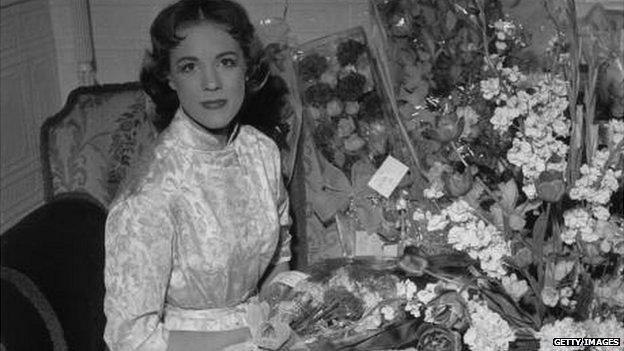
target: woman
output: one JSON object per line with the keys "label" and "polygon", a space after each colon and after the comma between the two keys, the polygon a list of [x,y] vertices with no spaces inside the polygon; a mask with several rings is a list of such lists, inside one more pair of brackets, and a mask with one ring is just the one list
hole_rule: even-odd
{"label": "woman", "polygon": [[250,333],[246,320],[246,300],[255,294],[261,280],[268,281],[278,272],[287,270],[290,258],[289,205],[282,181],[278,148],[272,140],[249,125],[243,125],[242,108],[259,82],[255,81],[258,47],[253,28],[244,9],[230,0],[182,0],[162,10],[151,26],[152,50],[141,73],[141,80],[165,120],[160,126],[163,130],[149,156],[144,157],[125,183],[110,211],[106,226],[105,311],[107,318],[105,339],[111,350],[219,350],[232,345],[238,350],[250,345]]}

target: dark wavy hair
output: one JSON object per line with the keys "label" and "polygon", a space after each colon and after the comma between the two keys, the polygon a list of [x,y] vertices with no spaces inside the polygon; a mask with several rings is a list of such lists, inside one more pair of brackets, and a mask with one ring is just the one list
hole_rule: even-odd
{"label": "dark wavy hair", "polygon": [[224,26],[229,34],[240,44],[247,66],[245,97],[242,107],[235,118],[239,123],[252,125],[274,139],[277,144],[284,147],[288,125],[281,120],[281,110],[285,102],[285,96],[288,91],[286,85],[280,77],[270,75],[269,63],[245,9],[239,4],[230,0],[181,0],[168,6],[160,12],[152,24],[150,30],[152,49],[146,53],[140,75],[140,80],[143,88],[153,101],[156,107],[156,116],[152,122],[160,132],[169,125],[179,105],[177,93],[169,86],[167,77],[170,69],[170,53],[184,38],[177,35],[177,31],[187,26],[205,21]]}

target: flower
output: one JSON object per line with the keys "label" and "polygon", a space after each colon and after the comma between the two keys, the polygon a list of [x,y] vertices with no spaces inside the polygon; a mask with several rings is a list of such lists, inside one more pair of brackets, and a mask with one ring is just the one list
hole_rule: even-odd
{"label": "flower", "polygon": [[322,106],[329,102],[333,98],[333,93],[331,88],[328,84],[324,83],[318,83],[309,87],[305,92],[305,98],[308,103],[314,105],[312,106],[318,107]]}
{"label": "flower", "polygon": [[551,286],[546,286],[542,289],[541,296],[542,302],[547,306],[553,307],[556,306],[559,300],[559,294],[558,290]]}
{"label": "flower", "polygon": [[396,312],[392,306],[388,305],[381,307],[381,313],[385,320],[390,321],[394,320],[396,316]]}
{"label": "flower", "polygon": [[444,196],[444,192],[442,190],[442,186],[437,186],[436,187],[437,183],[432,183],[430,187],[423,190],[423,196],[429,199],[438,199]]}
{"label": "flower", "polygon": [[362,75],[358,73],[349,73],[349,74],[337,80],[336,92],[339,98],[344,101],[357,101],[362,94],[364,90],[364,86],[366,83],[366,78]]}
{"label": "flower", "polygon": [[337,84],[337,77],[335,73],[334,72],[326,71],[320,77],[320,81],[323,83],[328,84],[331,88],[335,88]]}
{"label": "flower", "polygon": [[405,308],[405,312],[406,311],[415,318],[419,318],[421,315],[420,308],[423,306],[421,302],[415,301],[410,301],[406,304]]}
{"label": "flower", "polygon": [[536,186],[537,192],[538,197],[543,200],[547,202],[557,202],[561,199],[565,192],[565,182],[563,178],[563,174],[560,172],[551,170],[540,173]]}
{"label": "flower", "polygon": [[337,135],[340,137],[346,137],[350,135],[355,131],[356,127],[354,122],[352,118],[341,118],[338,122]]}
{"label": "flower", "polygon": [[485,304],[471,300],[467,302],[471,321],[469,329],[466,332],[463,339],[465,343],[469,346],[471,350],[478,351],[506,351],[509,347],[509,343],[515,340],[515,336],[514,332],[506,321],[498,314],[490,310]]}
{"label": "flower", "polygon": [[342,112],[342,104],[340,100],[334,99],[327,103],[326,110],[327,108],[327,115],[331,117],[339,116]]}
{"label": "flower", "polygon": [[[620,321],[619,323],[613,315],[611,318],[605,319],[596,318],[587,320],[582,323],[584,328],[587,332],[587,336],[593,338],[616,337],[620,339],[620,345],[624,345],[624,326]],[[594,350],[599,350],[610,351],[614,349],[610,346],[594,346]]]}
{"label": "flower", "polygon": [[340,65],[345,66],[351,64],[355,64],[358,58],[365,50],[365,45],[353,39],[349,39],[339,44],[337,49],[336,56]]}
{"label": "flower", "polygon": [[463,298],[456,291],[450,291],[442,294],[433,300],[428,305],[428,309],[432,323],[444,326],[450,329],[461,330],[468,326],[469,322],[468,312]]}
{"label": "flower", "polygon": [[428,129],[423,132],[424,136],[442,143],[446,143],[454,140],[458,138],[462,133],[464,129],[464,122],[463,118],[458,118],[457,114],[453,113],[451,114],[445,114],[436,118],[435,128]]}
{"label": "flower", "polygon": [[465,222],[475,217],[471,214],[472,209],[466,201],[462,200],[457,200],[450,205],[444,209],[444,212],[449,218],[452,222],[461,223]]}
{"label": "flower", "polygon": [[328,67],[328,62],[326,58],[318,54],[315,53],[310,55],[305,56],[299,63],[299,73],[303,80],[307,81],[316,79],[320,77],[322,73],[326,71]]}
{"label": "flower", "polygon": [[345,112],[350,115],[355,115],[358,113],[359,109],[359,103],[355,101],[347,101],[345,105]]}
{"label": "flower", "polygon": [[609,141],[611,145],[618,145],[624,138],[624,121],[616,119],[611,119],[608,125],[609,137]]}
{"label": "flower", "polygon": [[472,137],[476,135],[477,131],[475,129],[479,121],[479,116],[474,109],[470,106],[461,106],[456,109],[457,116],[465,121],[465,124],[462,132],[461,137]]}
{"label": "flower", "polygon": [[430,324],[426,324],[417,330],[419,334],[418,340],[415,346],[415,350],[462,350],[461,337],[459,333],[437,325]]}
{"label": "flower", "polygon": [[418,291],[416,295],[419,301],[423,303],[423,304],[427,304],[434,299],[437,295],[435,291],[437,286],[438,285],[433,283],[429,283],[424,287],[426,288],[419,291]]}
{"label": "flower", "polygon": [[417,287],[411,280],[407,279],[396,284],[397,294],[398,298],[404,298],[409,301],[413,299],[418,289]]}
{"label": "flower", "polygon": [[624,281],[618,277],[614,277],[616,278],[610,280],[597,282],[594,286],[594,294],[598,302],[607,303],[612,306],[624,307]]}
{"label": "flower", "polygon": [[609,211],[606,207],[602,206],[594,206],[593,205],[592,210],[593,217],[601,221],[607,221],[611,215]]}
{"label": "flower", "polygon": [[518,279],[515,273],[513,273],[510,275],[502,277],[501,282],[505,290],[514,300],[518,301],[528,290],[528,285],[526,281]]}
{"label": "flower", "polygon": [[446,173],[443,174],[443,180],[447,191],[449,195],[456,197],[462,196],[469,192],[472,188],[473,184],[473,176],[469,169],[464,169],[466,170],[462,173],[455,171],[452,174]]}
{"label": "flower", "polygon": [[517,251],[513,257],[515,262],[518,267],[523,268],[524,268],[531,264],[533,261],[532,257],[532,253],[530,249],[526,247],[522,247],[518,252]]}
{"label": "flower", "polygon": [[541,329],[534,335],[539,339],[540,345],[540,351],[578,350],[583,350],[584,347],[567,346],[569,347],[554,346],[553,338],[580,338],[587,337],[587,332],[582,326],[582,325],[576,322],[570,317],[563,318],[565,319],[555,321],[555,322],[543,325]]}
{"label": "flower", "polygon": [[441,230],[445,228],[449,222],[445,215],[434,215],[430,213],[432,212],[427,211],[425,215],[427,219],[428,223],[427,224],[427,229],[428,231],[432,231]]}
{"label": "flower", "polygon": [[498,78],[489,78],[489,79],[481,81],[480,84],[484,99],[489,100],[490,100],[499,94],[500,90],[500,83]]}
{"label": "flower", "polygon": [[354,152],[362,148],[366,143],[363,139],[356,134],[351,134],[346,140],[345,138],[344,145],[345,149],[350,152]]}
{"label": "flower", "polygon": [[412,217],[413,220],[418,222],[419,221],[423,221],[426,219],[425,214],[422,210],[417,208],[417,209],[414,210]]}

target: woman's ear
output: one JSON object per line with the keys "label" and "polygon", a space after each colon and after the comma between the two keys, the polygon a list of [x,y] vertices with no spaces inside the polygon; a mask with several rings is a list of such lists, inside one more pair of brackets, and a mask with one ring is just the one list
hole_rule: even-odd
{"label": "woman's ear", "polygon": [[166,78],[168,86],[172,89],[172,90],[177,91],[177,88],[171,77],[171,74],[167,74]]}

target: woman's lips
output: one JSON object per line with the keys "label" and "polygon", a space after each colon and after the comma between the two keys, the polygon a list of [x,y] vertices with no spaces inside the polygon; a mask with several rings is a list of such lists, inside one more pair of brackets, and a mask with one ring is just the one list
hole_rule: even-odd
{"label": "woman's lips", "polygon": [[225,106],[228,100],[224,99],[218,99],[216,100],[209,100],[201,102],[201,104],[204,108],[209,109],[219,109]]}

